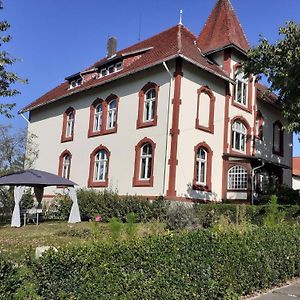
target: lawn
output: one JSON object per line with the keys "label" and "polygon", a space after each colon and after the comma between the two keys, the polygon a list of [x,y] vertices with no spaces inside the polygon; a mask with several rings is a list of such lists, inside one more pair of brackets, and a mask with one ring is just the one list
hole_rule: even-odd
{"label": "lawn", "polygon": [[[33,255],[36,247],[45,246],[52,246],[59,248],[68,245],[80,245],[94,241],[95,239],[99,240],[108,241],[112,238],[112,230],[110,224],[91,222],[84,222],[76,224],[68,224],[67,222],[57,221],[45,222],[38,225],[31,224],[18,228],[11,228],[10,225],[0,226],[0,253],[4,254],[7,257],[17,261],[21,260],[27,253]],[[135,224],[134,235],[138,237],[142,237],[154,234],[161,234],[165,232],[165,224],[154,221],[156,222],[143,223]],[[119,239],[126,239],[129,237],[126,233],[126,224],[121,224]]]}

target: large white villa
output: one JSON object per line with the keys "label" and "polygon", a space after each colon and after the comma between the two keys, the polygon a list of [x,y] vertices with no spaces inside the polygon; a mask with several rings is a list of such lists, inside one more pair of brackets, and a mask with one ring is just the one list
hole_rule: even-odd
{"label": "large white villa", "polygon": [[[119,194],[139,194],[151,199],[160,195],[173,200],[194,200],[220,201],[225,199],[238,202],[251,200],[253,188],[258,192],[273,184],[284,183],[291,186],[292,135],[282,129],[286,123],[275,95],[265,93],[266,89],[252,77],[244,79],[240,65],[246,57],[249,46],[247,39],[229,0],[218,0],[200,34],[195,35],[183,25],[179,24],[156,35],[120,51],[115,49],[115,38],[110,38],[108,55],[86,69],[68,77],[58,86],[21,110],[30,113],[29,131],[38,136],[39,155],[34,168],[63,175],[84,187],[99,189],[110,187],[117,189]],[[48,190],[49,195],[55,191]]]}

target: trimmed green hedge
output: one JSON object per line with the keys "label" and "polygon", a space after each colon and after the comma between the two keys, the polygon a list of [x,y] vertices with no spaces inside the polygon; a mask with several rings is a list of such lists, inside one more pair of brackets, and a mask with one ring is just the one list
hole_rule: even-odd
{"label": "trimmed green hedge", "polygon": [[34,293],[44,299],[118,299],[122,300],[147,299],[173,299],[236,299],[240,296],[272,286],[300,274],[300,227],[285,226],[272,228],[263,227],[241,232],[237,230],[228,230],[224,232],[209,230],[202,230],[147,238],[124,243],[115,243],[108,245],[97,243],[79,247],[61,249],[56,253],[48,253],[41,259],[28,265],[31,276],[30,282],[35,284]]}

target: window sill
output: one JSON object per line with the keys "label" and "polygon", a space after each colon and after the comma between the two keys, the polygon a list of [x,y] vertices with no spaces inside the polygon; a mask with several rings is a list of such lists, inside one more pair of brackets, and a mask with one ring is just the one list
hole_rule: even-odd
{"label": "window sill", "polygon": [[133,182],[133,187],[153,187],[153,178],[148,179],[150,180],[145,180],[135,179],[134,177]]}
{"label": "window sill", "polygon": [[240,109],[249,113],[252,113],[252,111],[251,107],[247,106],[244,105],[239,103],[234,100],[233,99],[232,105]]}
{"label": "window sill", "polygon": [[101,182],[89,181],[88,183],[88,187],[108,187],[108,180],[106,181]]}
{"label": "window sill", "polygon": [[62,136],[61,139],[61,143],[72,141],[73,141],[73,136],[69,137]]}
{"label": "window sill", "polygon": [[153,126],[156,126],[157,124],[157,117],[155,117],[154,120],[150,121],[143,122],[139,120],[137,120],[136,128],[138,129],[145,128]]}
{"label": "window sill", "polygon": [[105,135],[115,133],[117,132],[117,125],[115,128],[107,129],[106,129],[103,131],[88,131],[88,138],[92,138],[93,137]]}
{"label": "window sill", "polygon": [[211,188],[207,185],[203,185],[195,183],[194,183],[192,187],[194,189],[192,190],[202,191],[211,192]]}
{"label": "window sill", "polygon": [[207,132],[208,133],[214,134],[214,125],[211,125],[207,127],[205,126],[199,125],[198,121],[196,119],[196,129]]}

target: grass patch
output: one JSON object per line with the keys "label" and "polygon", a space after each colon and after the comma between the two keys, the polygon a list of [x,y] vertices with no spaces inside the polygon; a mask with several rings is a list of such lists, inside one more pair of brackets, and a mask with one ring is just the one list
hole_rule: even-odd
{"label": "grass patch", "polygon": [[[63,221],[60,222],[57,221],[53,222],[45,222],[38,225],[29,225],[19,228],[12,228],[8,225],[0,227],[0,254],[2,254],[6,257],[15,261],[21,261],[25,255],[34,253],[36,247],[45,246],[53,246],[58,248],[70,245],[83,245],[96,240],[109,242],[111,239],[111,232],[108,224],[89,222],[84,222],[76,224],[69,224]],[[155,221],[146,223],[140,223],[136,224],[137,229],[135,233],[137,237],[143,237],[155,234],[163,234],[165,231],[165,224]],[[126,224],[121,223],[121,228],[120,239],[125,241],[128,237],[126,231]]]}

